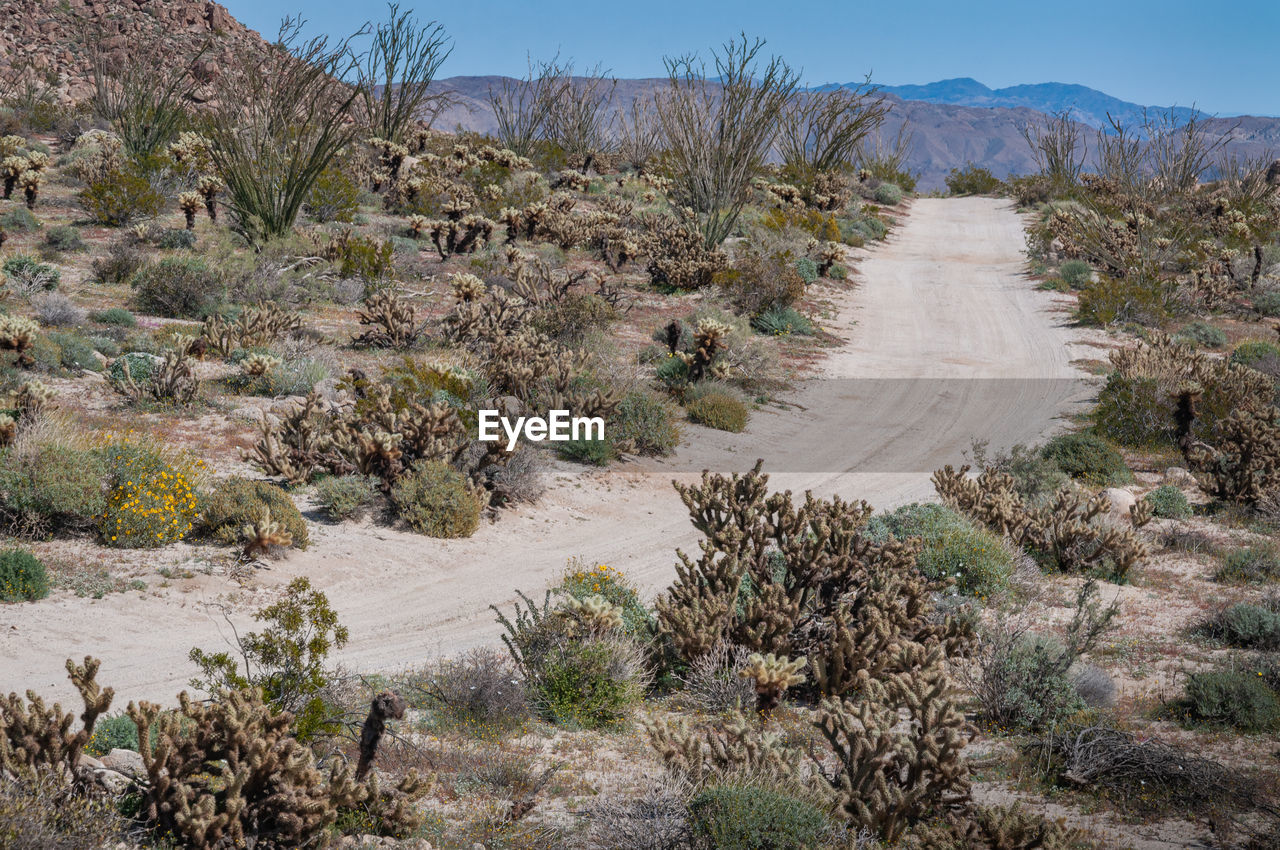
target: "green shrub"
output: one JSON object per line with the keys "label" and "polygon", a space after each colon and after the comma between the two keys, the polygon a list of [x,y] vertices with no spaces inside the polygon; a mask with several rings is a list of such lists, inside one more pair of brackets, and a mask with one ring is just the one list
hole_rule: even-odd
{"label": "green shrub", "polygon": [[202,465],[188,462],[184,458],[168,457],[160,450],[146,444],[122,441],[108,445],[103,451],[108,467],[108,492],[105,508],[99,520],[99,530],[105,545],[118,548],[153,548],[184,539],[200,515],[194,481]]}
{"label": "green shrub", "polygon": [[627,393],[617,407],[605,431],[614,444],[634,453],[642,455],[666,456],[672,453],[679,442],[680,434],[675,412],[672,405],[650,393],[642,390],[634,390]]}
{"label": "green shrub", "polygon": [[1181,489],[1171,485],[1163,485],[1148,493],[1144,498],[1151,505],[1154,516],[1162,518],[1183,519],[1192,516],[1192,509]]}
{"label": "green shrub", "polygon": [[749,418],[749,413],[745,404],[737,398],[727,393],[712,391],[689,402],[686,406],[687,417],[695,423],[720,430],[736,433],[743,431]]}
{"label": "green shrub", "polygon": [[6,259],[1,268],[8,286],[18,292],[29,295],[42,291],[54,290],[59,286],[61,279],[60,271],[54,266],[40,262],[30,255],[20,254]]}
{"label": "green shrub", "polygon": [[1138,448],[1151,448],[1172,444],[1175,437],[1172,401],[1155,378],[1129,378],[1113,372],[1108,378],[1098,397],[1098,403],[1093,413],[1094,429],[1099,435],[1120,445]]}
{"label": "green shrub", "polygon": [[93,222],[111,227],[119,227],[140,219],[152,218],[160,213],[164,205],[165,197],[138,168],[128,168],[109,172],[91,182],[78,194],[79,202]]}
{"label": "green shrub", "polygon": [[1215,575],[1215,580],[1222,582],[1241,582],[1258,583],[1275,581],[1280,578],[1280,551],[1272,542],[1233,550],[1226,555],[1221,566]]}
{"label": "green shrub", "polygon": [[956,196],[981,195],[991,195],[999,193],[1004,189],[1004,184],[987,169],[979,166],[972,162],[968,162],[963,168],[953,168],[945,179],[945,183],[949,195]]}
{"label": "green shrub", "polygon": [[894,206],[901,202],[903,196],[903,192],[901,188],[893,183],[883,183],[874,191],[874,197],[876,202],[887,206]]}
{"label": "green shrub", "polygon": [[107,336],[96,335],[87,338],[87,343],[97,352],[108,358],[118,357],[121,352],[120,344],[115,340]]}
{"label": "green shrub", "polygon": [[612,726],[623,720],[643,696],[643,686],[631,671],[636,663],[637,650],[629,641],[597,636],[590,636],[582,640],[564,641],[541,659],[536,680],[531,691],[534,703],[545,717],[556,724],[595,729]]}
{"label": "green shrub", "polygon": [[975,466],[982,468],[990,466],[1013,477],[1015,491],[1032,504],[1041,504],[1057,493],[1062,487],[1070,484],[1070,477],[1053,461],[1044,457],[1041,452],[1021,444],[1014,445],[1007,451],[1000,451],[988,457],[984,445],[980,444],[974,446]]}
{"label": "green shrub", "polygon": [[1268,290],[1260,293],[1253,298],[1253,306],[1256,311],[1263,316],[1269,318],[1273,318],[1280,317],[1280,290]]}
{"label": "green shrub", "polygon": [[[767,250],[751,244],[736,259],[732,267],[715,273],[714,279],[717,286],[724,291],[736,310],[743,315],[756,315],[772,308],[789,306],[802,297],[807,283],[817,279],[817,266],[810,260],[802,267],[790,250]],[[806,280],[805,271],[813,276]]]}
{"label": "green shrub", "polygon": [[1013,557],[998,534],[977,525],[943,505],[914,503],[874,517],[868,525],[867,531],[874,539],[881,540],[891,537],[901,542],[916,536],[921,539],[922,547],[917,559],[917,565],[926,576],[936,580],[954,578],[959,592],[985,597],[1004,589],[1013,570]]}
{"label": "green shrub", "polygon": [[1280,649],[1280,601],[1273,598],[1265,605],[1238,603],[1224,609],[1213,616],[1202,625],[1201,631],[1213,638],[1231,646],[1262,651],[1272,651]]}
{"label": "green shrub", "polygon": [[540,307],[535,313],[532,320],[534,327],[553,338],[569,344],[580,342],[591,331],[603,329],[618,318],[617,309],[595,293],[571,293],[555,302]]}
{"label": "green shrub", "polygon": [[1241,365],[1256,368],[1261,364],[1280,360],[1280,347],[1268,342],[1256,340],[1246,340],[1237,345],[1230,356],[1230,362]]}
{"label": "green shrub", "polygon": [[193,249],[197,243],[197,238],[195,232],[184,228],[168,228],[154,241],[157,247],[164,250],[170,250]]}
{"label": "green shrub", "polygon": [[1249,732],[1263,732],[1273,730],[1280,726],[1280,703],[1275,694],[1257,674],[1242,669],[1192,673],[1188,676],[1182,705],[1184,719],[1192,723],[1226,727]]}
{"label": "green shrub", "polygon": [[1153,327],[1162,325],[1184,311],[1185,307],[1178,283],[1173,279],[1156,277],[1146,278],[1137,277],[1116,279],[1102,274],[1098,279],[1082,285],[1077,304],[1077,318],[1084,324],[1104,327],[1119,323],[1130,322]]}
{"label": "green shrub", "polygon": [[260,520],[268,511],[272,522],[279,523],[293,537],[293,548],[305,549],[309,542],[307,526],[291,497],[281,488],[269,482],[233,476],[216,481],[207,495],[200,498],[200,518],[194,532],[227,545],[243,542],[242,528]]}
{"label": "green shrub", "polygon": [[90,319],[101,324],[123,327],[136,327],[136,319],[130,311],[121,307],[114,307],[106,310],[90,313]]}
{"label": "green shrub", "polygon": [[1180,330],[1176,336],[1179,341],[1189,340],[1200,346],[1215,349],[1226,345],[1228,341],[1225,331],[1213,325],[1203,321],[1194,321]]}
{"label": "green shrub", "polygon": [[610,439],[593,439],[582,438],[554,442],[554,449],[560,457],[580,463],[598,466],[606,466],[617,458],[617,451]]}
{"label": "green shrub", "polygon": [[1041,451],[1043,457],[1053,462],[1064,472],[1073,478],[1100,485],[1125,483],[1132,480],[1132,474],[1119,452],[1103,438],[1089,432],[1076,432],[1057,436],[1048,441]]}
{"label": "green shrub", "polygon": [[109,473],[105,459],[99,452],[57,445],[44,445],[33,451],[18,453],[10,449],[0,455],[0,511],[13,529],[23,533],[39,535],[55,532],[80,531],[92,526],[105,509],[106,501],[103,483]]}
{"label": "green shrub", "polygon": [[[93,734],[85,748],[86,753],[95,757],[105,755],[113,749],[138,750],[137,726],[126,714],[121,713],[99,717],[95,725]],[[157,731],[153,725],[152,732]]]}
{"label": "green shrub", "polygon": [[1086,707],[1067,671],[1069,666],[1064,660],[1064,649],[1054,638],[1037,635],[1020,635],[1008,640],[999,640],[984,666],[979,696],[982,703],[984,719],[992,726],[1005,731],[1036,730],[1049,727]]}
{"label": "green shrub", "polygon": [[64,332],[53,332],[48,334],[49,340],[60,348],[60,364],[64,367],[70,369],[80,369],[96,372],[104,370],[102,364],[95,355],[94,349],[86,339],[76,334]]}
{"label": "green shrub", "polygon": [[459,538],[471,536],[478,527],[482,505],[479,497],[464,475],[445,463],[438,461],[421,461],[396,482],[390,493],[392,503],[398,514],[414,531],[438,538]]}
{"label": "green shrub", "polygon": [[104,255],[92,259],[91,266],[94,279],[103,283],[125,283],[131,280],[136,273],[146,263],[146,255],[128,239],[120,238],[111,242]]}
{"label": "green shrub", "polygon": [[626,633],[638,639],[646,638],[653,623],[653,617],[643,603],[637,590],[620,570],[604,565],[589,566],[579,559],[573,559],[553,592],[581,600],[593,595],[598,595],[622,609],[623,628]]}
{"label": "green shrub", "polygon": [[811,321],[792,307],[772,308],[752,318],[751,323],[752,327],[759,332],[767,336],[808,335],[814,333],[814,327]]}
{"label": "green shrub", "polygon": [[82,250],[85,246],[79,229],[69,225],[51,227],[46,233],[44,243],[49,249],[56,251],[75,251]]}
{"label": "green shrub", "polygon": [[358,517],[375,501],[376,493],[373,480],[369,477],[357,475],[327,476],[316,483],[315,492],[316,500],[330,518],[336,521],[343,521]]}
{"label": "green shrub", "polygon": [[305,204],[307,211],[316,221],[321,223],[333,221],[350,223],[359,209],[360,189],[337,164],[330,166],[320,173],[307,195]]}
{"label": "green shrub", "polygon": [[0,229],[13,232],[25,232],[39,229],[40,223],[33,213],[24,207],[20,206],[14,206],[0,216]]}
{"label": "green shrub", "polygon": [[807,285],[816,282],[819,278],[818,267],[816,262],[810,258],[806,257],[802,257],[795,261],[794,266],[797,272]]}
{"label": "green shrub", "polygon": [[695,847],[710,850],[811,850],[825,845],[824,840],[828,825],[823,811],[810,802],[764,786],[748,784],[716,784],[705,787],[691,799],[688,805],[691,830]]}
{"label": "green shrub", "polygon": [[142,312],[169,317],[201,319],[218,311],[226,298],[226,287],[219,274],[200,257],[171,256],[146,265],[137,272],[131,281],[138,307]]}
{"label": "green shrub", "polygon": [[43,563],[29,550],[21,548],[11,548],[0,551],[0,602],[30,601],[43,598],[49,594],[48,578]]}
{"label": "green shrub", "polygon": [[122,355],[112,362],[105,373],[109,382],[119,385],[124,383],[126,368],[131,381],[140,386],[152,380],[159,368],[160,362],[155,355],[139,352],[130,352]]}
{"label": "green shrub", "polygon": [[1059,267],[1059,276],[1073,289],[1079,289],[1089,282],[1092,276],[1092,269],[1088,262],[1081,260],[1065,260]]}

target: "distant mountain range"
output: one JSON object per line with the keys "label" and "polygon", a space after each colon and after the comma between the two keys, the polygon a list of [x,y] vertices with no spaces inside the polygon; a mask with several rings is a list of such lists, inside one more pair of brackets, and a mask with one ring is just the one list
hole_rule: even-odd
{"label": "distant mountain range", "polygon": [[[1044,121],[1046,114],[1068,109],[1081,126],[1091,151],[1096,131],[1107,124],[1107,112],[1128,127],[1141,121],[1143,107],[1083,86],[1052,83],[1017,86],[995,90],[967,77],[918,86],[882,86],[894,106],[880,131],[884,139],[892,139],[905,120],[913,140],[907,167],[918,173],[920,190],[941,189],[950,170],[971,162],[986,168],[1000,178],[1035,171],[1035,164],[1021,130],[1026,126]],[[452,91],[458,103],[440,115],[435,126],[446,130],[457,127],[491,133],[497,128],[487,99],[489,89],[502,81],[498,76],[469,76],[437,80],[437,89]],[[1204,125],[1210,133],[1230,136],[1229,149],[1239,156],[1280,155],[1280,118],[1263,117],[1209,118]],[[618,82],[614,104],[624,107],[666,83],[665,79],[623,79]],[[1176,107],[1175,114],[1180,120],[1190,115],[1190,109]]]}

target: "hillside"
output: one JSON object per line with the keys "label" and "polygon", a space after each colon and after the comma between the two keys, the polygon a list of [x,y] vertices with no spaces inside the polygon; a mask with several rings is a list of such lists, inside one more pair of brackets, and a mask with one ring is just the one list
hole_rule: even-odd
{"label": "hillside", "polygon": [[43,0],[4,0],[4,13],[0,18],[0,88],[24,77],[51,83],[58,98],[67,102],[83,98],[91,89],[91,62],[86,33],[101,34],[104,48],[127,60],[130,47],[161,32],[172,57],[190,58],[206,41],[211,45],[196,70],[205,76],[216,73],[220,64],[238,44],[263,43],[258,33],[245,27],[220,4],[198,0],[68,0],[56,4]]}

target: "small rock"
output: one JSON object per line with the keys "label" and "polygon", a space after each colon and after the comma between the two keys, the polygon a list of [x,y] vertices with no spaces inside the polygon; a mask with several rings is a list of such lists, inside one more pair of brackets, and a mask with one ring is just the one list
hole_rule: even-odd
{"label": "small rock", "polygon": [[86,754],[82,754],[79,760],[80,766],[92,769],[102,769],[104,766],[100,760],[92,756]]}
{"label": "small rock", "polygon": [[1118,517],[1128,517],[1130,508],[1136,504],[1136,498],[1130,491],[1120,488],[1108,488],[1102,492],[1109,503],[1111,513]]}
{"label": "small rock", "polygon": [[1186,469],[1182,467],[1174,466],[1169,468],[1165,471],[1163,483],[1169,485],[1180,487],[1187,487],[1194,486],[1196,482],[1194,476]]}
{"label": "small rock", "polygon": [[136,778],[146,775],[145,766],[141,755],[135,751],[119,748],[114,748],[100,760],[105,768]]}
{"label": "small rock", "polygon": [[123,794],[132,784],[132,779],[120,772],[108,769],[100,769],[93,772],[95,781],[108,792],[114,795]]}

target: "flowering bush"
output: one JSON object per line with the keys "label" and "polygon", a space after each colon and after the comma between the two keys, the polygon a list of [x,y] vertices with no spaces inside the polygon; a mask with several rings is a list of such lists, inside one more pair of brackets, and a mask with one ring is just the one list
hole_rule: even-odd
{"label": "flowering bush", "polygon": [[148,548],[162,546],[182,539],[192,528],[198,512],[195,479],[204,466],[201,461],[190,462],[184,458],[170,459],[155,449],[132,440],[124,440],[108,444],[104,449],[109,468],[107,506],[100,519],[99,528],[106,545],[124,548]]}
{"label": "flowering bush", "polygon": [[589,566],[582,558],[571,558],[557,588],[560,594],[579,600],[598,594],[608,602],[622,609],[623,629],[629,635],[642,636],[650,626],[651,618],[633,585],[620,570],[606,565]]}

